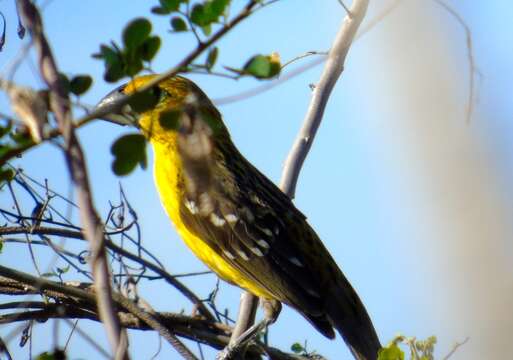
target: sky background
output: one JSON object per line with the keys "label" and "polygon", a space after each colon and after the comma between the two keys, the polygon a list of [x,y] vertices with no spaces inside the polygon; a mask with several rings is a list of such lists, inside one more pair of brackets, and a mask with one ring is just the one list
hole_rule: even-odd
{"label": "sky background", "polygon": [[[513,2],[501,0],[487,2],[449,1],[470,27],[477,68],[475,110],[469,123],[465,117],[469,90],[467,47],[464,31],[451,15],[433,1],[403,1],[394,11],[353,45],[346,60],[345,71],[330,99],[321,128],[301,174],[295,200],[364,301],[384,344],[400,333],[421,338],[438,336],[437,354],[440,359],[449,352],[456,341],[471,340],[454,355],[454,359],[506,358],[510,351],[513,294],[512,195],[513,166],[512,77],[513,50],[511,46]],[[150,17],[164,44],[152,66],[155,71],[167,71],[195,46],[191,34],[168,34],[168,18],[152,16],[148,10],[158,1],[73,1],[53,0],[44,9],[45,28],[60,69],[67,74],[91,73],[95,80],[93,87],[81,100],[93,105],[117,85],[103,82],[103,63],[90,57],[102,43],[119,40],[123,26],[136,16]],[[104,217],[109,209],[109,200],[117,200],[120,182],[139,217],[145,246],[158,256],[171,274],[206,269],[182,244],[163,212],[153,184],[152,170],[138,170],[121,180],[112,175],[110,146],[115,138],[131,131],[98,121],[78,131],[86,154],[97,208]],[[309,84],[317,82],[322,69],[321,65],[260,95],[219,107],[235,143],[246,157],[276,183],[280,180],[282,165],[305,114],[311,94]],[[253,54],[277,51],[284,62],[309,50],[327,51],[345,13],[337,1],[283,0],[259,12],[221,40],[218,64],[237,67]],[[325,340],[298,314],[286,307],[270,331],[271,344],[287,351],[292,343],[308,341],[308,347],[331,359],[346,359],[350,356],[341,340]],[[67,194],[70,188],[61,155],[55,147],[44,144],[13,163],[36,179],[48,179],[51,187]],[[141,287],[140,294],[158,310],[191,312],[189,304],[174,290],[159,282]],[[244,92],[262,83],[251,78],[237,81],[205,76],[190,76],[214,100]],[[14,57],[27,41],[17,39],[14,2],[1,0],[0,8],[7,20],[7,42],[0,56],[0,73],[5,76]],[[133,358],[148,359],[158,351],[158,335],[130,332],[130,347]],[[0,255],[1,264],[33,273],[25,246],[9,244]],[[44,87],[36,72],[33,53],[17,70],[13,80],[38,88]],[[218,306],[236,314],[240,290],[222,283]],[[34,332],[34,354],[48,350],[52,324],[36,325]],[[71,359],[96,357],[94,350],[78,336],[72,338],[69,355]],[[217,282],[212,274],[186,281],[199,294],[205,298]],[[81,320],[79,326],[108,348],[102,326]],[[372,1],[366,21],[381,13],[392,1]],[[15,358],[28,358],[28,350],[17,347],[17,338],[8,345]],[[164,341],[158,358],[176,359],[180,358]],[[0,97],[0,110],[10,112],[5,97]],[[10,201],[6,191],[0,194],[2,208]],[[60,334],[61,346],[69,330],[62,324]],[[0,337],[10,332],[14,327],[0,327]],[[65,280],[77,277],[70,271]],[[21,204],[31,210],[29,202]]]}

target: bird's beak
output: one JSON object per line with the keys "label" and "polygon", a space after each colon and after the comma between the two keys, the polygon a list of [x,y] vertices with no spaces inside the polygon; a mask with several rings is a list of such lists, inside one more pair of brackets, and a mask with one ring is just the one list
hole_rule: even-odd
{"label": "bird's beak", "polygon": [[102,114],[101,119],[120,125],[127,126],[125,125],[133,126],[137,126],[138,122],[137,116],[131,109],[130,105],[126,104],[119,106],[121,100],[128,97],[124,92],[125,84],[113,90],[103,98],[100,101],[97,105],[95,110],[99,110]]}

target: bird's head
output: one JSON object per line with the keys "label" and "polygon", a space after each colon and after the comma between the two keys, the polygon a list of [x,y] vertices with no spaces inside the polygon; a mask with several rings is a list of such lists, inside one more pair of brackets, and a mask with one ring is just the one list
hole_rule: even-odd
{"label": "bird's head", "polygon": [[[167,142],[176,137],[177,132],[189,131],[191,124],[198,119],[207,124],[214,136],[227,137],[228,133],[220,114],[210,100],[200,88],[190,80],[180,76],[175,76],[165,80],[145,91],[139,91],[158,75],[145,75],[133,78],[130,82],[120,86],[111,92],[100,101],[97,107],[117,116],[111,121],[123,125],[131,125],[139,128],[148,139],[153,142]],[[128,103],[120,108],[115,105],[121,98],[130,96]]]}

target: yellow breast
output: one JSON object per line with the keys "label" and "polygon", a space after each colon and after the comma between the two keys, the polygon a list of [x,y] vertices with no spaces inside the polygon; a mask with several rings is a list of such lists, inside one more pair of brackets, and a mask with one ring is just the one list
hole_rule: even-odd
{"label": "yellow breast", "polygon": [[222,279],[246,289],[258,296],[266,298],[273,298],[267,291],[256,284],[249,281],[244,277],[242,273],[228,263],[201,239],[189,231],[183,222],[180,215],[180,204],[183,195],[181,163],[180,159],[175,147],[176,143],[172,142],[160,143],[162,142],[152,141],[155,156],[154,167],[154,177],[161,201],[168,215],[174,224],[179,234],[188,247],[192,250],[195,255]]}

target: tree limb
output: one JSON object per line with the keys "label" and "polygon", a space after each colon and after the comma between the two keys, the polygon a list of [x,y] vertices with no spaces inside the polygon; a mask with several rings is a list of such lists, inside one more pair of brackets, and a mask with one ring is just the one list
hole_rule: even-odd
{"label": "tree limb", "polygon": [[[139,256],[128,251],[105,238],[104,242],[105,246],[111,250],[143,266],[148,268],[163,278],[167,282],[174,287],[193,303],[196,308],[209,320],[214,321],[215,319],[214,315],[210,312],[204,304],[194,293],[175,277],[170,274],[164,269],[144,259]],[[0,236],[2,235],[23,234],[28,233],[40,235],[54,235],[77,239],[84,240],[84,234],[80,231],[51,227],[38,226],[32,228],[21,226],[14,226],[10,227],[0,227]]]}
{"label": "tree limb", "polygon": [[[368,6],[368,0],[354,0],[349,13],[345,16],[341,28],[336,36],[328,55],[324,69],[318,84],[314,89],[312,98],[300,132],[285,162],[280,185],[281,190],[292,199],[294,198],[296,186],[301,168],[312,144],[317,130],[321,122],[328,99],[335,84],[344,69],[344,62],[357,30],[363,19]],[[246,291],[241,297],[239,316],[237,320],[236,327],[241,333],[250,327],[254,321],[254,315],[258,301],[254,295]],[[235,332],[232,336],[235,340],[235,335],[241,335]]]}
{"label": "tree limb", "polygon": [[72,122],[68,95],[62,83],[59,79],[59,72],[48,42],[44,34],[42,20],[39,12],[35,5],[29,0],[17,0],[17,7],[21,17],[30,34],[37,53],[39,65],[39,70],[51,93],[50,104],[64,140],[64,152],[69,172],[75,186],[80,210],[80,215],[86,237],[89,242],[93,259],[92,264],[92,270],[95,281],[96,293],[100,317],[105,326],[112,351],[116,359],[128,359],[126,334],[122,331],[114,309],[114,305],[111,296],[110,275],[103,240],[103,226],[93,204],[92,195],[84,157],[81,146],[75,134]]}
{"label": "tree limb", "polygon": [[297,182],[301,168],[311,146],[322,119],[326,105],[332,90],[344,68],[344,62],[357,30],[362,21],[367,9],[369,0],[354,0],[349,13],[345,17],[332,45],[319,81],[313,91],[311,101],[304,119],[302,127],[284,164],[280,186],[283,191],[293,199],[295,197],[295,193]]}
{"label": "tree limb", "polygon": [[[87,319],[99,322],[94,294],[94,287],[89,283],[59,283],[45,279],[39,278],[14,270],[0,266],[0,294],[15,296],[38,294],[43,294],[56,302],[28,301],[19,301],[1,304],[0,310],[14,309],[23,311],[0,315],[0,325],[10,323],[30,320],[45,321],[49,319]],[[147,322],[149,315],[162,326],[176,335],[211,346],[216,349],[222,349],[228,344],[232,330],[231,326],[218,322],[212,321],[201,316],[192,317],[180,314],[165,312],[156,312],[150,313],[141,309],[129,299],[117,293],[112,293],[117,306],[117,313],[121,326],[136,330],[155,330],[154,326]],[[295,355],[286,353],[274,348],[258,343],[247,350],[249,355],[260,355],[264,352],[270,355],[272,359],[282,360],[305,359]],[[138,308],[134,312],[134,307]]]}

